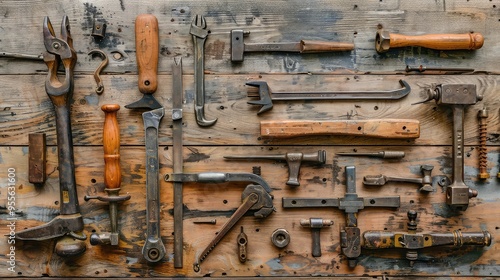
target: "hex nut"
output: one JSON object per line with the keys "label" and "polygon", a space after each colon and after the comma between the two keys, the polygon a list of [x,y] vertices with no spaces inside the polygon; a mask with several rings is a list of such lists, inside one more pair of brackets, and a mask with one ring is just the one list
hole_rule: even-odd
{"label": "hex nut", "polygon": [[380,53],[387,52],[390,48],[390,33],[381,29],[377,31],[377,32],[375,40],[375,47],[377,52]]}
{"label": "hex nut", "polygon": [[282,228],[278,228],[272,233],[271,240],[274,245],[279,248],[283,248],[285,247],[289,244],[290,240],[290,236],[289,232],[285,229]]}

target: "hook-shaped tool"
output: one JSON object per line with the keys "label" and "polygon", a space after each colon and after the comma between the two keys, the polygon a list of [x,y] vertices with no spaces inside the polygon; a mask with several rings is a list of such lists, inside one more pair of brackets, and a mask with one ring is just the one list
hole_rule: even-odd
{"label": "hook-shaped tool", "polygon": [[94,74],[94,78],[96,82],[97,85],[95,90],[97,94],[102,94],[104,90],[104,86],[102,80],[100,76],[101,71],[107,66],[108,62],[109,62],[108,57],[102,50],[98,49],[93,49],[87,54],[92,56],[97,55],[101,57],[103,61],[101,63],[95,71]]}

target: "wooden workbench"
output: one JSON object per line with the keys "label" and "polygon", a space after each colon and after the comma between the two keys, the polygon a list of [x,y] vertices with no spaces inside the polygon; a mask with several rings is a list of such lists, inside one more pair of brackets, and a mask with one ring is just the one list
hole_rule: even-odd
{"label": "wooden workbench", "polygon": [[[456,276],[500,277],[500,206],[499,182],[497,178],[499,153],[499,106],[500,78],[496,73],[500,59],[500,1],[421,0],[321,1],[170,1],[164,2],[131,0],[109,1],[19,1],[9,0],[0,2],[0,51],[39,54],[45,50],[42,39],[43,16],[49,16],[58,34],[62,15],[68,15],[75,49],[78,55],[71,112],[78,194],[86,233],[109,231],[108,206],[99,202],[82,200],[85,195],[104,195],[102,132],[104,115],[100,108],[102,104],[116,103],[123,107],[118,113],[121,135],[122,193],[129,193],[132,198],[119,206],[120,243],[117,247],[87,245],[86,253],[76,258],[65,260],[54,253],[54,241],[16,241],[15,246],[15,272],[9,271],[7,237],[0,237],[0,277],[150,277],[322,276]],[[193,272],[192,263],[240,203],[244,184],[184,184],[184,268],[173,269],[173,205],[172,184],[161,180],[161,234],[168,256],[156,265],[147,264],[141,252],[145,236],[145,157],[143,125],[140,110],[127,110],[123,106],[139,99],[135,54],[134,19],[139,13],[149,13],[158,17],[160,33],[159,87],[155,95],[166,111],[159,133],[161,175],[172,172],[172,121],[170,115],[172,95],[171,65],[175,56],[183,57],[184,107],[184,172],[251,172],[253,166],[262,166],[262,176],[273,189],[275,212],[262,222],[246,215],[204,261],[199,273]],[[48,68],[42,62],[1,58],[0,66],[0,208],[6,208],[8,168],[16,169],[16,231],[47,223],[59,213],[59,193],[54,110],[43,87]],[[343,212],[333,209],[284,210],[281,205],[281,197],[343,197],[345,192],[344,167],[355,165],[357,170],[357,191],[360,196],[401,196],[400,209],[362,209],[358,216],[360,230],[406,231],[408,209],[419,211],[418,231],[489,231],[494,238],[491,246],[482,248],[436,249],[421,252],[419,261],[411,268],[402,251],[363,251],[356,269],[349,269],[345,258],[340,255],[339,228],[346,223]],[[483,101],[467,108],[465,127],[465,183],[480,192],[465,212],[454,212],[446,207],[443,187],[424,195],[413,184],[389,184],[380,188],[362,187],[363,176],[378,174],[418,177],[420,164],[434,165],[433,175],[451,175],[452,109],[433,103],[410,105],[424,98],[426,89],[439,83],[473,83],[484,97]],[[421,121],[421,137],[414,140],[394,140],[339,136],[305,137],[281,140],[260,138],[259,122],[263,120],[300,119],[322,120],[369,119],[374,118],[411,118]],[[258,108],[248,104],[246,81],[265,80],[273,90],[387,90],[397,88],[399,78],[407,81],[412,89],[410,95],[398,101],[353,101],[276,102],[273,111],[257,116]],[[484,48],[476,51],[436,51],[415,47],[396,49],[380,55],[374,51],[374,37],[378,27],[405,34],[481,32],[485,38]],[[278,42],[305,39],[353,42],[356,50],[349,52],[303,55],[280,53],[247,54],[243,63],[231,63],[229,30],[236,28],[252,31],[246,42]],[[218,122],[210,128],[200,128],[194,120],[193,46],[189,28],[195,14],[205,15],[210,33],[206,43],[206,115],[209,119],[218,118]],[[302,165],[300,176],[301,186],[294,190],[285,185],[288,176],[286,163],[270,161],[225,161],[222,156],[237,154],[275,154],[295,151],[312,152],[320,149],[327,150],[327,162],[321,166]],[[28,182],[28,133],[43,132],[47,135],[47,181],[43,187],[36,188]],[[484,106],[488,107],[488,153],[490,180],[478,181],[478,129],[477,112]],[[300,226],[299,221],[311,217],[333,219],[334,225],[321,231],[322,257],[311,257],[311,231]],[[406,64],[433,67],[475,68],[479,73],[466,75],[448,75],[404,74]],[[111,57],[103,76],[105,92],[97,96],[92,73],[101,61],[86,55],[93,48],[100,48]],[[403,160],[385,160],[373,158],[338,157],[335,152],[401,150],[407,153]],[[241,225],[249,237],[249,259],[244,265],[238,262],[236,240]],[[287,228],[292,242],[284,249],[275,248],[269,239],[275,228]],[[94,18],[107,20],[106,37],[99,42],[90,36]],[[6,211],[0,214],[0,236],[9,235]],[[217,219],[217,225],[196,225],[192,220],[201,217]],[[121,52],[125,59],[118,61],[110,56],[113,51]]]}

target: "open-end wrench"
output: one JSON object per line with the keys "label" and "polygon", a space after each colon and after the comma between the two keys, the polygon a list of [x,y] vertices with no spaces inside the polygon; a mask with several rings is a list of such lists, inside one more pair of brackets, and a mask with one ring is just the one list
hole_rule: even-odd
{"label": "open-end wrench", "polygon": [[[257,114],[260,114],[270,110],[273,108],[273,101],[283,101],[306,100],[394,100],[403,98],[410,93],[411,89],[408,83],[401,79],[399,82],[402,88],[394,90],[380,91],[348,91],[312,92],[271,92],[266,81],[255,81],[247,82],[246,85],[260,88],[258,92],[260,99],[256,101],[249,101],[248,104],[262,106]],[[255,97],[255,93],[249,93],[248,97]]]}
{"label": "open-end wrench", "polygon": [[159,183],[158,139],[158,131],[160,122],[164,115],[164,108],[159,108],[142,114],[144,123],[145,135],[146,157],[146,207],[147,233],[146,240],[142,250],[142,253],[145,259],[150,262],[158,262],[165,256],[166,252],[165,247],[161,239],[160,230],[160,206]]}
{"label": "open-end wrench", "polygon": [[214,125],[218,119],[211,120],[207,120],[204,115],[205,95],[204,72],[204,46],[208,33],[206,21],[204,17],[200,15],[196,15],[194,19],[191,24],[190,33],[192,37],[194,45],[194,64],[195,86],[195,115],[198,126],[206,127]]}

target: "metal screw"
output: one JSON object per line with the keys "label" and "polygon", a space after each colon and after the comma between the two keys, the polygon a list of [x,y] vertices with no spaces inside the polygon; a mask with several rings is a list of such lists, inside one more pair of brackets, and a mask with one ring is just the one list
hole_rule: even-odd
{"label": "metal screw", "polygon": [[59,49],[60,48],[60,44],[56,42],[54,43],[52,44],[54,45],[52,45],[54,49]]}
{"label": "metal screw", "polygon": [[488,179],[490,176],[487,170],[487,161],[488,163],[487,154],[487,149],[486,145],[487,139],[487,124],[488,112],[486,108],[482,108],[484,109],[478,111],[479,129],[480,134],[479,135],[479,169],[478,178],[484,180]]}

